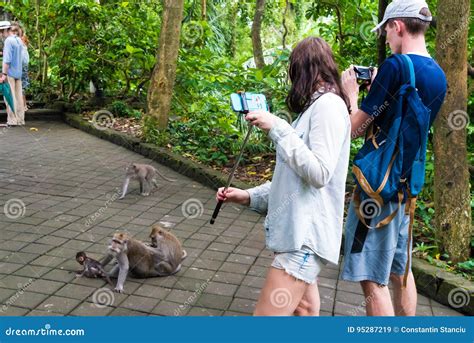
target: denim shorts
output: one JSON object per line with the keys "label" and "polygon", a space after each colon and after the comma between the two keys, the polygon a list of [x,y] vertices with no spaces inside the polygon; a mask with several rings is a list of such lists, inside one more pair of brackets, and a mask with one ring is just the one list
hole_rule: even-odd
{"label": "denim shorts", "polygon": [[[380,228],[369,229],[362,224],[356,214],[353,203],[351,203],[345,228],[344,263],[341,278],[348,281],[370,281],[386,286],[389,282],[390,274],[400,275],[404,275],[408,258],[408,241],[409,215],[405,214],[405,204],[402,205],[393,219],[389,224]],[[390,202],[382,207],[374,217],[369,225],[373,226],[398,208],[398,203]]]}
{"label": "denim shorts", "polygon": [[319,274],[322,269],[328,262],[317,255],[307,246],[303,246],[300,250],[282,253],[275,253],[275,257],[272,263],[272,267],[279,269],[285,270],[285,272],[299,280],[309,284],[314,284],[316,281]]}

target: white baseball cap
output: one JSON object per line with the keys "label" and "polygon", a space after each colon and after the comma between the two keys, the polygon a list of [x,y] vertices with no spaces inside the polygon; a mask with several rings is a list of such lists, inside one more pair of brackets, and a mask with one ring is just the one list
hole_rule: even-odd
{"label": "white baseball cap", "polygon": [[11,25],[10,21],[0,21],[0,30],[7,29],[11,27]]}
{"label": "white baseball cap", "polygon": [[423,0],[395,0],[387,6],[383,19],[371,32],[375,32],[383,28],[383,27],[389,19],[400,18],[417,18],[427,22],[432,22],[432,16],[427,16],[420,14],[421,10],[424,8],[429,8],[427,3]]}

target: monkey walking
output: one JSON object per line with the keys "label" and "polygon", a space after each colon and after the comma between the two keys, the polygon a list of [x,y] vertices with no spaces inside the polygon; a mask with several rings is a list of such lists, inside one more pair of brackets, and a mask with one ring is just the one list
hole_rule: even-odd
{"label": "monkey walking", "polygon": [[114,285],[113,284],[108,275],[104,269],[101,263],[87,256],[85,252],[81,251],[76,254],[76,260],[79,264],[83,266],[83,270],[76,273],[76,277],[82,277],[82,276],[90,278],[104,278],[110,285]]}
{"label": "monkey walking", "polygon": [[[167,247],[166,243],[158,244],[158,248],[149,246],[142,242],[131,237],[125,233],[115,233],[109,246],[107,255],[102,263],[105,267],[114,257],[118,262],[108,274],[113,277],[117,277],[117,283],[115,289],[116,292],[123,293],[124,284],[129,272],[138,278],[143,278],[172,275],[180,270],[181,264],[176,265],[175,260],[175,253],[176,248]],[[181,248],[180,255],[182,260],[184,255]]]}
{"label": "monkey walking", "polygon": [[138,180],[140,185],[140,194],[144,196],[148,196],[151,191],[153,186],[159,188],[154,176],[158,175],[169,182],[175,182],[176,180],[168,178],[161,174],[157,169],[150,165],[144,164],[131,163],[127,166],[126,170],[126,174],[122,189],[122,196],[118,199],[123,199],[127,192],[130,180]]}

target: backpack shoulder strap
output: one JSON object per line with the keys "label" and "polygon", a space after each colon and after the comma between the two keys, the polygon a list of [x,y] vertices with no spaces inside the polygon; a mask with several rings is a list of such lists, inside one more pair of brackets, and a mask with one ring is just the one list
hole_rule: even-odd
{"label": "backpack shoulder strap", "polygon": [[402,69],[402,77],[403,75],[401,82],[402,85],[406,83],[415,88],[416,79],[415,78],[414,67],[413,63],[411,59],[408,55],[404,54],[397,54],[392,56],[397,60]]}
{"label": "backpack shoulder strap", "polygon": [[411,86],[415,88],[415,76],[414,67],[413,63],[411,59],[408,55],[404,54],[400,56],[403,58],[405,62],[405,66],[408,67],[409,75],[409,82]]}

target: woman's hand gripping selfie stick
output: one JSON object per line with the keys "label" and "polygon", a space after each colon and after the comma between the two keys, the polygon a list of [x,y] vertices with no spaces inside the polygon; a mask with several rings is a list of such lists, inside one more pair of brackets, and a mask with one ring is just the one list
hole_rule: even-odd
{"label": "woman's hand gripping selfie stick", "polygon": [[[230,187],[234,177],[235,172],[239,164],[243,154],[244,149],[248,141],[250,136],[253,129],[253,125],[249,125],[249,128],[247,134],[241,147],[240,152],[234,165],[228,178],[227,183],[225,187],[224,192]],[[210,224],[214,224],[219,212],[221,207],[224,201],[220,200],[217,204],[210,220]],[[249,111],[244,91],[240,93],[242,104],[243,110],[242,112],[245,116]]]}

